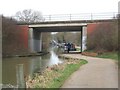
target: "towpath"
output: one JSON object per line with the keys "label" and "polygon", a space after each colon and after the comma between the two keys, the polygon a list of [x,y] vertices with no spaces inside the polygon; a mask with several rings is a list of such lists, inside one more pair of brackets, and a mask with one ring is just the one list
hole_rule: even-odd
{"label": "towpath", "polygon": [[88,61],[88,63],[82,66],[67,79],[61,88],[118,88],[118,67],[117,63],[113,60],[109,59],[98,58],[85,56],[78,54],[63,54],[63,55],[68,57],[77,58],[84,59]]}

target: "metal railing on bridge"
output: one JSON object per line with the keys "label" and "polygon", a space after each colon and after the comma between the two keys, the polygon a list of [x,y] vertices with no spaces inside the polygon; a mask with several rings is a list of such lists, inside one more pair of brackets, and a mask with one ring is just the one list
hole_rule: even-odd
{"label": "metal railing on bridge", "polygon": [[67,21],[80,20],[101,20],[112,19],[116,19],[118,15],[118,13],[116,12],[108,12],[106,13],[87,13],[73,14],[62,14],[48,15],[44,15],[43,18],[43,22],[52,21]]}
{"label": "metal railing on bridge", "polygon": [[[46,22],[63,21],[85,21],[90,20],[90,21],[94,20],[92,21],[96,20],[100,21],[98,20],[107,20],[118,19],[116,18],[120,17],[120,13],[119,15],[118,12],[105,12],[103,13],[86,13],[72,14],[61,14],[47,15],[43,15],[41,20],[39,22],[39,20],[36,22],[37,21],[33,22],[26,22],[27,23],[33,23]],[[19,23],[19,24],[24,23],[25,23],[24,21],[22,22],[21,20],[20,22],[18,18],[19,17],[11,17],[19,21]]]}

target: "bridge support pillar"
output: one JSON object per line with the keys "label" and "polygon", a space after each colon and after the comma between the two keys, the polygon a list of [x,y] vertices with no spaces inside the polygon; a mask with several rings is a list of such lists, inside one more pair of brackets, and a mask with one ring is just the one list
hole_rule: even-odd
{"label": "bridge support pillar", "polygon": [[42,52],[42,36],[41,32],[38,31],[33,29],[34,28],[30,28],[29,31],[29,41],[28,39],[29,47],[29,51],[33,53],[36,52]]}
{"label": "bridge support pillar", "polygon": [[87,27],[85,26],[83,26],[81,32],[81,52],[82,52],[87,49],[86,45],[87,39]]}

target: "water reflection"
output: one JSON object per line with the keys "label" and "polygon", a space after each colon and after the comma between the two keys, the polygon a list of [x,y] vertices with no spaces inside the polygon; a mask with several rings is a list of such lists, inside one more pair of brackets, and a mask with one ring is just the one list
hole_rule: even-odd
{"label": "water reflection", "polygon": [[42,61],[41,63],[42,58],[40,57],[34,57],[36,58],[32,58],[30,62],[30,75],[31,75],[41,69],[42,63],[41,65]]}
{"label": "water reflection", "polygon": [[55,64],[62,63],[62,62],[58,57],[53,50],[51,52],[50,50],[51,57],[50,55],[49,66]]}
{"label": "water reflection", "polygon": [[25,65],[24,66],[24,72],[26,76],[31,75],[36,72],[44,70],[47,66],[50,66],[54,64],[62,63],[62,60],[59,59],[57,55],[54,51],[56,50],[57,52],[57,48],[53,48],[51,49],[50,50],[50,54],[49,54],[42,56],[32,57],[28,57],[12,58],[3,58],[2,67],[2,77],[3,75],[2,80],[3,84],[11,84],[16,85],[16,80],[17,82],[16,77],[16,65],[21,64]]}

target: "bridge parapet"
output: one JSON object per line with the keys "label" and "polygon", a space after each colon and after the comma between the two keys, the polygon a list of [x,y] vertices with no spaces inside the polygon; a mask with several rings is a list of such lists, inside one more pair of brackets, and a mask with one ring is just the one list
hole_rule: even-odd
{"label": "bridge parapet", "polygon": [[44,22],[53,21],[72,21],[75,20],[73,21],[78,20],[100,20],[111,19],[115,18],[113,19],[117,18],[118,13],[116,12],[105,12],[103,13],[86,13],[72,14],[61,14],[49,15],[45,15],[43,16],[43,20]]}
{"label": "bridge parapet", "polygon": [[18,22],[18,24],[22,25],[26,25],[41,24],[58,24],[73,23],[90,23],[105,22],[111,22],[117,20],[118,16],[118,13],[116,12],[112,13],[92,13],[94,14],[89,13],[83,14],[84,13],[80,14],[63,14],[57,15],[59,14],[53,15],[43,15],[43,20],[39,22],[32,22],[28,23],[22,22]]}

